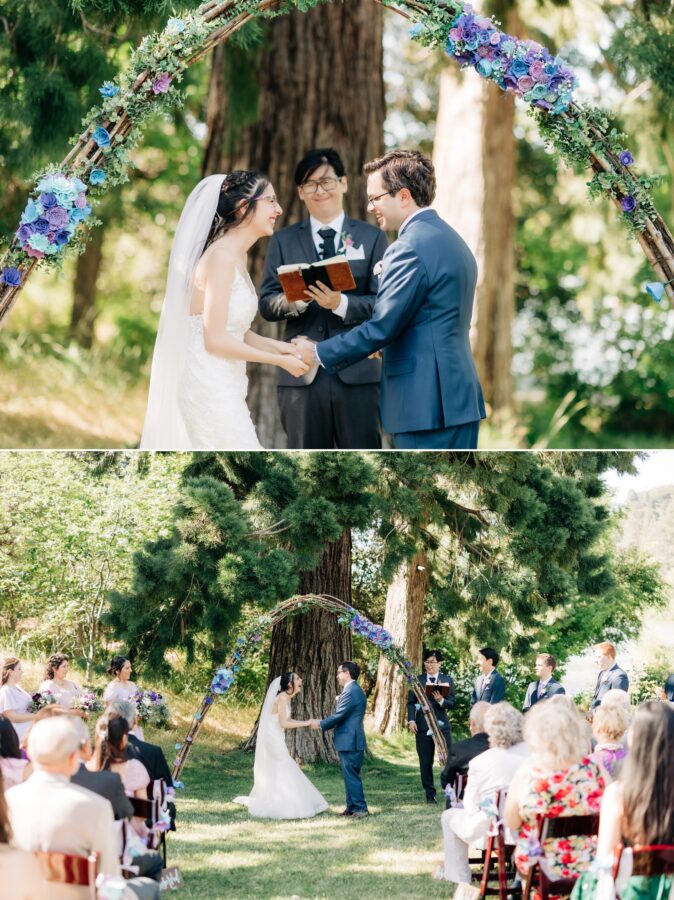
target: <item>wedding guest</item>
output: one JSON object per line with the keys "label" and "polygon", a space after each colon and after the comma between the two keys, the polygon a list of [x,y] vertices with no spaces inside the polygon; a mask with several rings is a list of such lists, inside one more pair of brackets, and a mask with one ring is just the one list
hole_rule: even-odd
{"label": "wedding guest", "polygon": [[29,761],[22,757],[19,741],[15,728],[6,718],[0,716],[0,769],[3,777],[5,789],[20,783],[28,778],[32,772],[32,767]]}
{"label": "wedding guest", "polygon": [[[531,753],[530,759],[516,774],[509,788],[504,817],[505,824],[514,831],[519,830],[515,853],[515,863],[524,876],[535,857],[539,816],[555,817],[598,813],[602,795],[609,777],[599,762],[590,758],[590,744],[585,723],[569,697],[559,695],[535,706],[526,714],[523,732]],[[588,868],[595,854],[596,838],[578,837],[572,844],[566,838],[549,838],[542,844],[552,878],[574,878]]]}
{"label": "wedding guest", "polygon": [[477,664],[481,673],[475,681],[471,697],[471,706],[480,700],[493,704],[499,703],[505,699],[506,684],[502,676],[496,670],[499,660],[499,653],[494,648],[486,647],[478,651]]}
{"label": "wedding guest", "polygon": [[616,648],[611,642],[602,642],[594,646],[594,658],[595,664],[599,669],[594,695],[590,707],[590,711],[600,706],[606,693],[612,689],[618,689],[627,692],[629,688],[629,680],[627,674],[616,664]]}
{"label": "wedding guest", "polygon": [[453,808],[443,811],[441,818],[444,846],[444,880],[456,883],[471,884],[471,872],[469,864],[469,846],[482,845],[488,833],[489,819],[481,804],[489,798],[493,798],[498,790],[508,788],[516,772],[529,756],[529,749],[523,739],[522,733],[523,715],[507,702],[489,706],[485,714],[484,725],[489,737],[489,749],[472,759],[468,767],[468,779],[463,801],[463,808]]}
{"label": "wedding guest", "polygon": [[[674,720],[674,710],[667,704],[649,700],[637,708],[629,732],[629,751],[618,780],[608,786],[602,799],[596,862],[593,871],[584,873],[574,887],[572,900],[594,900],[599,896],[616,897],[616,890],[611,881],[615,847],[620,841],[631,846],[674,845]],[[655,900],[671,896],[674,888],[674,875],[648,875],[635,866],[626,883],[620,886],[620,900]]]}
{"label": "wedding guest", "polygon": [[12,846],[12,833],[5,796],[6,783],[3,783],[3,776],[0,770],[0,885],[11,891],[11,900],[53,900],[53,895],[48,895],[48,885],[44,882],[39,864],[34,854]]}
{"label": "wedding guest", "polygon": [[30,711],[32,697],[19,684],[23,674],[21,663],[19,659],[14,657],[6,657],[0,667],[0,711],[12,724],[16,731],[20,744],[24,741],[33,724],[40,718],[63,711],[58,705],[47,707],[35,713]]}
{"label": "wedding guest", "polygon": [[592,730],[596,743],[590,758],[600,762],[611,776],[615,777],[622,765],[623,761],[627,754],[627,750],[623,742],[629,723],[629,715],[626,709],[618,703],[604,703],[595,711],[592,723]]}
{"label": "wedding guest", "polygon": [[[439,689],[433,691],[428,701],[437,719],[440,730],[445,740],[448,756],[451,745],[451,728],[448,713],[455,705],[454,685],[451,677],[439,671],[442,655],[438,650],[426,650],[423,660],[425,672],[418,678],[425,690],[427,685],[436,686],[446,685],[448,692],[446,698]],[[437,803],[433,772],[433,765],[435,753],[435,743],[432,736],[428,734],[428,727],[422,710],[413,691],[408,692],[408,728],[415,736],[416,748],[419,761],[421,781],[426,797],[426,803]]]}
{"label": "wedding guest", "polygon": [[469,720],[469,729],[471,733],[471,737],[452,744],[447,762],[441,774],[441,783],[443,789],[453,784],[458,774],[466,775],[470,761],[489,748],[489,737],[486,732],[484,725],[485,714],[491,707],[486,701],[479,701],[470,709]]}
{"label": "wedding guest", "polygon": [[[366,222],[350,218],[344,211],[344,200],[348,186],[344,163],[333,148],[317,148],[307,152],[297,165],[294,176],[299,198],[308,211],[308,218],[275,232],[269,242],[259,300],[260,314],[269,321],[285,321],[284,340],[289,341],[301,334],[318,341],[348,331],[371,317],[379,281],[372,270],[384,255],[388,243],[384,232]],[[379,406],[380,359],[367,357],[334,373],[327,373],[322,367],[314,367],[299,378],[279,369],[278,396],[281,419],[291,449],[377,449],[382,446]],[[345,294],[316,286],[308,291],[306,301],[287,302],[276,271],[281,264],[316,262],[339,254],[346,254],[357,286]]]}
{"label": "wedding guest", "polygon": [[616,705],[621,707],[628,714],[628,720],[631,716],[632,710],[629,694],[625,690],[619,689],[610,689],[604,694],[601,705]]}
{"label": "wedding guest", "polygon": [[80,735],[79,755],[80,759],[79,767],[71,778],[71,782],[92,791],[108,800],[112,807],[115,820],[130,819],[133,815],[133,807],[125,791],[120,775],[115,772],[105,770],[91,771],[85,767],[92,758],[94,753],[88,728],[80,721],[75,723]]}
{"label": "wedding guest", "polygon": [[529,684],[523,706],[523,712],[527,712],[535,703],[558,694],[565,694],[565,688],[554,679],[553,674],[556,667],[555,657],[550,654],[544,653],[536,656],[535,667],[537,680]]}
{"label": "wedding guest", "polygon": [[[112,701],[122,701],[135,702],[134,698],[138,690],[137,685],[130,679],[132,672],[132,666],[129,659],[121,655],[113,656],[108,669],[108,673],[113,679],[106,688],[103,695],[103,700],[107,708]],[[141,741],[144,737],[142,728],[138,722],[132,731]]]}
{"label": "wedding guest", "polygon": [[47,662],[45,672],[45,679],[38,688],[39,693],[49,692],[55,696],[58,704],[65,709],[74,709],[74,701],[81,693],[80,687],[73,681],[67,679],[69,667],[69,658],[64,654],[59,653],[51,655]]}
{"label": "wedding guest", "polygon": [[[27,781],[8,790],[6,794],[9,817],[16,847],[25,851],[56,851],[84,856],[94,853],[100,854],[98,871],[111,875],[120,875],[112,809],[108,801],[77,785],[71,784],[70,779],[79,766],[80,737],[74,721],[68,717],[58,716],[35,723],[28,736],[28,751],[35,770]],[[64,886],[58,893],[59,897],[85,898],[91,896],[87,887]]]}

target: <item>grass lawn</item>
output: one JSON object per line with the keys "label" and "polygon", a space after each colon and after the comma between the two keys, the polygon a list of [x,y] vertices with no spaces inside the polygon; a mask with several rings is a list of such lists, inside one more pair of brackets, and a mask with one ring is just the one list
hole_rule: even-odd
{"label": "grass lawn", "polygon": [[[427,806],[420,783],[417,759],[410,736],[404,734],[390,740],[372,736],[369,741],[371,756],[364,765],[363,780],[371,817],[353,821],[337,816],[344,807],[344,788],[339,768],[326,765],[307,765],[303,770],[329,801],[330,810],[312,820],[278,822],[250,819],[246,809],[231,802],[234,796],[248,793],[252,785],[253,756],[235,749],[239,735],[209,733],[194,746],[182,776],[186,788],[178,793],[178,831],[169,835],[169,865],[179,865],[186,886],[179,893],[186,898],[317,898],[450,897],[451,886],[431,880],[430,871],[442,857],[440,816],[443,806]],[[168,755],[173,745],[163,740]]]}

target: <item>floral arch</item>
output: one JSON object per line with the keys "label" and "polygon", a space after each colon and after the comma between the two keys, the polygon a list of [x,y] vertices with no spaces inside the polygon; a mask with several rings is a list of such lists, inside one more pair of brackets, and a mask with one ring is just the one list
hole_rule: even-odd
{"label": "floral arch", "polygon": [[[111,187],[125,180],[129,152],[141,138],[143,123],[150,114],[180,102],[179,83],[184,71],[254,18],[272,18],[297,9],[305,12],[324,0],[210,0],[194,12],[169,19],[164,31],[146,36],[132,56],[127,71],[100,88],[102,103],[89,111],[81,134],[74,139],[72,150],[58,166],[51,166],[38,180],[0,265],[0,322],[4,319],[31,274],[39,267],[58,266],[68,247],[82,251],[96,200]],[[503,33],[493,20],[478,15],[465,0],[376,0],[411,21],[410,37],[428,46],[440,46],[463,67],[473,67],[479,75],[524,99],[546,140],[568,164],[593,170],[589,185],[590,197],[605,195],[613,202],[630,234],[638,241],[657,279],[646,290],[658,301],[666,293],[674,302],[674,238],[657,211],[649,192],[655,177],[636,173],[625,135],[618,133],[602,111],[574,101],[575,75],[562,59],[534,42]]]}
{"label": "floral arch", "polygon": [[258,647],[263,635],[268,632],[278,623],[287,617],[305,613],[312,609],[320,609],[335,615],[340,623],[378,648],[387,659],[401,670],[415,695],[425,717],[436,746],[441,763],[446,762],[445,742],[432,709],[428,704],[424,690],[417,677],[411,672],[412,664],[406,657],[403,649],[395,645],[391,634],[382,627],[372,622],[345,602],[332,596],[311,594],[293,597],[279,604],[269,613],[261,616],[251,624],[245,633],[237,638],[232,652],[225,665],[216,670],[208,690],[193,717],[189,730],[183,741],[176,744],[176,754],[173,764],[172,777],[179,788],[183,784],[178,780],[190,750],[197,738],[200,729],[216,697],[225,695],[237,679],[237,674],[246,657]]}

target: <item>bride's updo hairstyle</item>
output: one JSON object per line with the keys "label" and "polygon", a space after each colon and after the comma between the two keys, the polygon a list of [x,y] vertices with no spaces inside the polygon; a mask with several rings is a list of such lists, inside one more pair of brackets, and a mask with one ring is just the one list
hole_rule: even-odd
{"label": "bride's updo hairstyle", "polygon": [[[238,170],[225,175],[219,197],[217,209],[210,228],[204,247],[204,251],[216,240],[235,227],[243,224],[253,215],[255,207],[253,201],[260,197],[269,185],[268,179],[260,173],[255,171]],[[248,204],[243,214],[239,215],[239,210]]]}
{"label": "bride's updo hairstyle", "polygon": [[278,693],[287,693],[289,688],[294,689],[295,679],[296,678],[295,673],[291,672],[285,672],[281,677],[280,685]]}

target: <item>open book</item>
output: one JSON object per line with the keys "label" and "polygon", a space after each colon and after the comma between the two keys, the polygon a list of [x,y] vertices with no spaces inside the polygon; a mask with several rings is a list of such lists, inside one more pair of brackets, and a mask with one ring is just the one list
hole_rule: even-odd
{"label": "open book", "polygon": [[425,684],[425,690],[426,696],[430,698],[433,697],[433,694],[438,691],[442,694],[443,698],[449,697],[450,685],[446,683],[442,684],[436,684]]}
{"label": "open book", "polygon": [[340,255],[313,263],[301,263],[278,266],[277,273],[286,298],[290,302],[301,300],[306,301],[310,299],[305,292],[307,288],[319,281],[336,291],[346,291],[355,288],[356,284],[349,263],[345,255]]}

